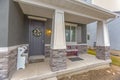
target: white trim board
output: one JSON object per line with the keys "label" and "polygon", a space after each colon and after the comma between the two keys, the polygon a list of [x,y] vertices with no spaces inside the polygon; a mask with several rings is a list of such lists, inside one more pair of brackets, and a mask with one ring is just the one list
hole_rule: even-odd
{"label": "white trim board", "polygon": [[32,16],[28,16],[29,19],[31,19],[43,21],[47,21],[47,19],[45,18]]}
{"label": "white trim board", "polygon": [[28,44],[20,44],[22,45],[18,45],[6,47],[0,47],[0,53],[5,52],[9,52],[7,51],[12,50],[18,48],[20,46],[24,45],[28,46]]}
{"label": "white trim board", "polygon": [[8,52],[8,47],[0,47],[0,53],[3,52]]}
{"label": "white trim board", "polygon": [[71,23],[65,22],[65,25],[70,26],[78,27],[78,24],[76,23]]}

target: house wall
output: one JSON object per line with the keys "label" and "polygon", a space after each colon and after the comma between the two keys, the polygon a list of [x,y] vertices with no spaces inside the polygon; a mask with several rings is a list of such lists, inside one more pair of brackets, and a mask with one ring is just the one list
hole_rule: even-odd
{"label": "house wall", "polygon": [[0,14],[0,80],[9,80],[14,72],[16,71],[17,59],[17,52],[18,54],[17,48],[19,47],[18,45],[24,44],[28,43],[28,26],[24,26],[27,24],[25,24],[26,19],[20,8],[18,4],[13,2],[13,0],[0,0],[0,11],[1,9]]}
{"label": "house wall", "polygon": [[12,1],[14,0],[1,0],[0,3],[0,11],[1,9],[0,14],[0,47],[14,46],[17,45],[24,44],[28,43],[28,26],[25,26],[25,17],[20,8],[18,4],[14,2]]}
{"label": "house wall", "polygon": [[7,47],[8,43],[8,15],[9,5],[9,1],[7,0],[0,0],[0,47]]}
{"label": "house wall", "polygon": [[120,36],[119,38],[120,30],[120,18],[118,18],[108,24],[109,33],[110,39],[111,49],[118,50],[120,50]]}
{"label": "house wall", "polygon": [[25,16],[22,11],[20,7],[17,3],[13,2],[13,0],[8,0],[10,1],[9,4],[10,4],[9,7],[9,28],[8,32],[9,30],[8,35],[8,46],[10,46],[24,44],[28,43],[28,29],[29,31],[28,26],[25,25],[26,20],[24,19],[26,19]]}
{"label": "house wall", "polygon": [[96,42],[96,32],[97,26],[97,22],[92,22],[94,23],[87,24],[87,35],[89,35],[89,40],[87,40],[88,47],[89,46],[93,46],[92,47],[94,46],[94,42]]}
{"label": "house wall", "polygon": [[7,54],[8,58],[7,57],[8,61],[8,64],[7,69],[8,67],[7,71],[8,69],[7,73],[8,71],[7,76],[9,78],[11,78],[12,74],[16,71],[17,67],[17,56],[18,52],[17,50],[19,46],[18,45],[28,44],[29,40],[28,42],[29,38],[29,27],[27,16],[24,15],[19,5],[12,0],[9,0],[9,15],[8,19],[9,17],[8,21],[9,19],[8,30],[8,49],[9,49]]}

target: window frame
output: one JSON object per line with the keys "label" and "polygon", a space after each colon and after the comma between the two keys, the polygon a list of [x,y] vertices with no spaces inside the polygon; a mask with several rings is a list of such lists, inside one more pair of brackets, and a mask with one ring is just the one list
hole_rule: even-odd
{"label": "window frame", "polygon": [[[66,41],[67,44],[77,44],[77,30],[78,24],[70,23],[65,23],[65,27],[68,26],[66,27],[70,27],[70,41],[68,41],[70,42]],[[73,43],[72,38],[71,31],[71,27],[75,27],[75,41]],[[65,29],[66,31],[66,28]],[[65,34],[66,36],[66,33]]]}
{"label": "window frame", "polygon": [[92,0],[81,0],[87,3],[92,3]]}

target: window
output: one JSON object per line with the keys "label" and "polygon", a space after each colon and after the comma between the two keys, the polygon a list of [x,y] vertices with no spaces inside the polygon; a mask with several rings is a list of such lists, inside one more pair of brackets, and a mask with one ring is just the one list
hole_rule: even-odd
{"label": "window", "polygon": [[70,26],[65,26],[65,30],[66,40],[68,42],[70,42]]}
{"label": "window", "polygon": [[86,2],[88,3],[91,3],[91,0],[81,0]]}
{"label": "window", "polygon": [[68,23],[65,27],[65,32],[66,38],[66,42],[77,42],[76,39],[76,32],[77,26],[69,24],[68,26]]}

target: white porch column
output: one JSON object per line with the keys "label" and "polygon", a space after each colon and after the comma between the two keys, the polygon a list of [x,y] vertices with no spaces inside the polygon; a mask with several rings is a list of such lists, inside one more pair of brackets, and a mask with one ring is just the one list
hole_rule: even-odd
{"label": "white porch column", "polygon": [[109,38],[108,29],[106,21],[98,21],[97,26],[97,34],[96,39],[97,37],[96,44],[96,57],[100,59],[107,60],[105,59],[110,59],[110,54],[109,49],[110,51],[110,45]]}
{"label": "white porch column", "polygon": [[52,71],[57,71],[63,69],[67,68],[66,67],[66,52],[65,51],[66,47],[65,32],[64,16],[64,12],[60,10],[55,10],[53,18],[52,32],[51,43],[51,47],[50,60],[50,64]]}

